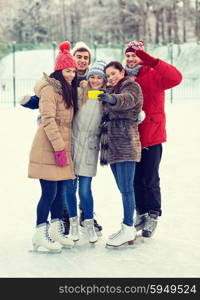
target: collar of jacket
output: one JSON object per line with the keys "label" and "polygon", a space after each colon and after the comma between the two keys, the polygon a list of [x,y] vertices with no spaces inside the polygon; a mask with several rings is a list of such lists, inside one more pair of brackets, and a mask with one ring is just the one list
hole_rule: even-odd
{"label": "collar of jacket", "polygon": [[61,95],[63,94],[62,90],[62,86],[59,80],[57,80],[54,78],[49,77],[46,73],[43,73],[44,77],[44,78],[48,83],[48,84],[52,86],[55,92]]}
{"label": "collar of jacket", "polygon": [[116,94],[120,93],[120,89],[124,82],[130,78],[127,76],[126,76],[124,77],[119,81],[115,87],[114,86],[113,92]]}

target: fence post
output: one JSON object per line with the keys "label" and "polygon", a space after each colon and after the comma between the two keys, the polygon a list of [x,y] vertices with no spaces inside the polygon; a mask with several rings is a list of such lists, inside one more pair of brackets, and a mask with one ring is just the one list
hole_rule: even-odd
{"label": "fence post", "polygon": [[97,61],[96,60],[97,54],[96,56],[97,45],[97,41],[94,41],[94,61],[93,62]]}
{"label": "fence post", "polygon": [[14,40],[12,43],[12,48],[13,64],[13,98],[14,108],[16,105],[16,81],[15,66],[15,53],[16,49],[15,47],[16,43]]}
{"label": "fence post", "polygon": [[56,45],[57,45],[56,41],[54,41],[52,42],[53,52],[53,67],[55,63],[56,51]]}
{"label": "fence post", "polygon": [[[169,46],[170,52],[169,50],[170,56],[170,63],[173,64],[173,44],[172,41],[169,45]],[[173,91],[171,87],[170,92],[170,101],[172,104],[173,100]]]}

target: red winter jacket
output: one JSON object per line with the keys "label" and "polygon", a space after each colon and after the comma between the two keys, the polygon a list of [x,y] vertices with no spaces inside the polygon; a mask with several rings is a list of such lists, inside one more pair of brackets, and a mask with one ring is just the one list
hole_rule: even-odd
{"label": "red winter jacket", "polygon": [[166,141],[166,119],[164,106],[165,102],[165,90],[173,87],[177,85],[181,82],[182,78],[182,74],[173,66],[159,59],[157,65],[153,68],[149,66],[142,66],[138,75],[135,81],[140,84],[143,94],[143,109],[146,115],[145,119],[139,126],[140,138],[142,147],[146,147],[162,143]]}

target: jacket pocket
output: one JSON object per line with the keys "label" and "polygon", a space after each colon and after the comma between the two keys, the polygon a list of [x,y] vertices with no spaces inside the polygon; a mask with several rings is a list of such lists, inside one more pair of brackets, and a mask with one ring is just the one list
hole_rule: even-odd
{"label": "jacket pocket", "polygon": [[88,144],[87,155],[86,160],[87,164],[88,164],[92,165],[97,164],[98,159],[98,155],[100,147],[100,141],[99,137],[95,136],[91,136],[93,137],[89,137]]}

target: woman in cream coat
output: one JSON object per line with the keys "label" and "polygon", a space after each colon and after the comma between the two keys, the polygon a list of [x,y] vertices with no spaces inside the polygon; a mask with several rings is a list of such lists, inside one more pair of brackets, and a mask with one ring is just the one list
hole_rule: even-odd
{"label": "woman in cream coat", "polygon": [[[97,241],[97,236],[94,225],[93,210],[93,197],[91,187],[93,177],[96,176],[98,160],[100,140],[100,126],[102,115],[102,104],[95,95],[98,90],[106,87],[106,77],[104,71],[106,64],[104,61],[100,60],[95,62],[90,68],[87,77],[87,81],[83,81],[80,83],[79,94],[78,111],[73,120],[72,139],[72,153],[74,165],[74,171],[76,176],[76,180],[69,180],[67,184],[67,200],[72,202],[76,201],[76,192],[78,187],[79,196],[83,219],[81,223],[90,243],[93,243]],[[71,222],[70,224],[70,232],[72,229]]]}

